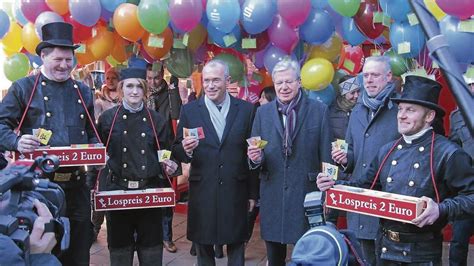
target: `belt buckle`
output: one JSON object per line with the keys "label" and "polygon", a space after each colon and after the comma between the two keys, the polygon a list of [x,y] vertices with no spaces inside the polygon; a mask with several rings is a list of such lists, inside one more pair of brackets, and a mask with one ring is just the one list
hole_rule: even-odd
{"label": "belt buckle", "polygon": [[54,181],[59,182],[65,182],[70,181],[71,177],[72,177],[72,173],[55,173],[54,176]]}
{"label": "belt buckle", "polygon": [[395,232],[390,230],[387,230],[388,235],[389,239],[396,242],[400,242],[400,237],[399,232]]}
{"label": "belt buckle", "polygon": [[135,189],[139,188],[139,181],[128,181],[127,183],[127,187],[130,189]]}

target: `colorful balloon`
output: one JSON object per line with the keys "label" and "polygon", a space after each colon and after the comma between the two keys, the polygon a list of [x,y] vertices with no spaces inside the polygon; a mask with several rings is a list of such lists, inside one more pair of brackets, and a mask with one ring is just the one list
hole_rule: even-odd
{"label": "colorful balloon", "polygon": [[327,11],[323,10],[312,9],[310,13],[308,18],[300,28],[301,39],[310,44],[316,45],[321,44],[328,40],[331,37],[335,30],[335,26],[333,22],[331,17]]}
{"label": "colorful balloon", "polygon": [[42,32],[41,28],[45,25],[49,23],[58,22],[64,22],[64,21],[63,17],[52,11],[45,11],[38,15],[34,24],[35,24],[35,30],[40,39],[42,39]]}
{"label": "colorful balloon", "polygon": [[293,28],[288,24],[286,22],[280,15],[274,17],[271,27],[269,27],[268,32],[270,40],[275,46],[283,50],[288,54],[291,53],[298,43],[299,39],[299,35],[297,29]]}
{"label": "colorful balloon", "polygon": [[350,44],[354,46],[356,46],[363,43],[367,38],[366,36],[361,33],[355,23],[354,18],[344,17],[342,21],[342,37]]}
{"label": "colorful balloon", "polygon": [[31,54],[36,55],[36,48],[37,46],[40,42],[41,41],[36,33],[35,28],[35,26],[30,22],[23,27],[21,35],[22,44],[25,49]]}
{"label": "colorful balloon", "polygon": [[166,68],[170,73],[178,78],[187,78],[192,75],[193,69],[193,57],[188,49],[171,49],[170,56],[169,58],[165,60]]}
{"label": "colorful balloon", "polygon": [[12,23],[10,26],[9,30],[3,38],[2,40],[2,44],[5,50],[11,54],[11,53],[20,52],[22,48],[21,37],[22,32],[22,28],[16,23]]}
{"label": "colorful balloon", "polygon": [[203,3],[199,0],[170,0],[169,7],[169,13],[170,19],[176,27],[185,32],[191,31],[195,27],[197,26],[201,19],[203,11]]}
{"label": "colorful balloon", "polygon": [[410,5],[407,0],[379,0],[380,5],[383,11],[389,16],[393,19],[398,22],[407,21],[408,19],[407,15],[412,12]]}
{"label": "colorful balloon", "polygon": [[159,34],[163,32],[167,27],[169,23],[170,19],[168,11],[168,4],[167,0],[142,0],[138,6],[138,19],[143,28],[147,31],[154,34]]}
{"label": "colorful balloon", "polygon": [[392,74],[396,76],[400,76],[409,70],[411,65],[409,62],[409,60],[403,57],[398,54],[392,49],[385,51],[384,55],[389,57],[390,59],[390,63]]}
{"label": "colorful balloon", "polygon": [[365,0],[361,5],[357,13],[354,17],[354,20],[358,28],[363,34],[371,39],[375,39],[382,34],[385,26],[381,23],[373,23],[374,13],[378,12],[382,12],[377,0]]}
{"label": "colorful balloon", "polygon": [[73,42],[75,43],[79,43],[84,41],[92,37],[92,27],[88,27],[81,24],[76,21],[70,15],[65,17],[64,16],[64,21],[71,24],[73,27]]}
{"label": "colorful balloon", "polygon": [[333,86],[330,83],[327,87],[321,90],[313,91],[308,91],[308,98],[311,99],[316,100],[325,104],[329,106],[330,105],[332,104],[336,97],[336,93]]}
{"label": "colorful balloon", "polygon": [[228,33],[232,31],[237,24],[239,20],[241,11],[239,3],[237,0],[208,0],[206,7],[206,13],[210,24],[218,30],[224,33]]}
{"label": "colorful balloon", "polygon": [[76,52],[75,54],[78,64],[82,65],[83,66],[91,63],[98,60],[94,57],[94,56],[91,51],[91,48],[86,42],[85,47],[86,45],[85,50],[83,53]]}
{"label": "colorful balloon", "polygon": [[207,36],[207,31],[205,27],[201,24],[198,24],[193,30],[189,32],[188,44],[188,48],[192,51],[196,51],[203,43]]}
{"label": "colorful balloon", "polygon": [[343,70],[349,74],[352,75],[357,75],[362,69],[364,62],[364,54],[362,48],[359,46],[355,46],[345,45],[342,50],[337,68]]}
{"label": "colorful balloon", "polygon": [[4,62],[3,65],[5,77],[9,80],[13,82],[19,79],[24,77],[29,73],[30,67],[29,61],[27,56],[25,54],[19,53],[15,53],[7,58]]}
{"label": "colorful balloon", "polygon": [[68,0],[45,0],[45,2],[50,9],[60,15],[64,15],[68,13],[69,11]]}
{"label": "colorful balloon", "polygon": [[293,28],[297,27],[305,22],[311,10],[311,0],[277,0],[277,6],[279,15]]}
{"label": "colorful balloon", "polygon": [[130,41],[135,42],[137,41],[144,35],[145,31],[142,27],[137,17],[137,12],[138,6],[128,3],[124,3],[117,7],[114,13],[113,18],[113,23],[116,30],[122,37]]}
{"label": "colorful balloon", "polygon": [[335,33],[331,38],[324,43],[320,45],[314,46],[312,46],[310,51],[309,56],[310,59],[317,58],[324,58],[332,62],[337,59],[338,56],[340,55],[343,44],[341,37]]}
{"label": "colorful balloon", "polygon": [[438,5],[443,11],[449,15],[458,17],[462,20],[470,18],[474,13],[474,1],[470,0],[438,0],[436,1]]}
{"label": "colorful balloon", "polygon": [[0,39],[1,39],[6,35],[9,30],[10,26],[10,21],[7,13],[4,11],[0,9]]}
{"label": "colorful balloon", "polygon": [[[23,26],[24,24],[25,26],[28,22],[28,21],[25,17],[21,9],[21,1],[14,1],[13,6],[13,16],[17,23],[18,23]],[[34,24],[34,21],[33,22]]]}
{"label": "colorful balloon", "polygon": [[142,39],[142,44],[144,49],[151,58],[155,60],[161,59],[163,57],[169,52],[173,45],[173,33],[170,28],[166,28],[161,34],[156,35],[148,33],[145,34]]}
{"label": "colorful balloon", "polygon": [[327,87],[331,82],[333,78],[335,72],[332,63],[326,59],[322,58],[314,58],[306,62],[301,69],[301,83],[303,88],[310,90],[321,90]]}
{"label": "colorful balloon", "polygon": [[424,0],[425,5],[426,7],[437,20],[440,21],[446,16],[446,13],[440,8],[436,2],[436,0]]}
{"label": "colorful balloon", "polygon": [[214,58],[220,60],[226,63],[229,69],[229,74],[231,77],[232,82],[238,82],[243,80],[244,76],[244,67],[242,62],[234,56],[230,54],[224,53],[222,53],[218,55]]}
{"label": "colorful balloon", "polygon": [[284,51],[277,47],[272,45],[271,44],[265,52],[264,59],[264,65],[267,71],[271,74],[275,65],[284,59],[289,58],[296,61],[296,56],[292,53],[291,56]]}
{"label": "colorful balloon", "polygon": [[269,0],[265,1],[257,0],[246,0],[242,7],[241,21],[242,25],[246,32],[252,34],[256,34],[260,33],[264,31],[271,25],[273,16],[276,14],[276,9],[274,4]]}
{"label": "colorful balloon", "polygon": [[[474,33],[470,32],[465,32],[459,31],[459,26],[460,20],[453,16],[446,16],[440,23],[440,28],[441,32],[444,36],[450,48],[448,48],[455,57],[458,62],[463,63],[470,63],[474,61],[474,54],[472,51],[474,42]],[[470,50],[471,52],[466,52]]]}
{"label": "colorful balloon", "polygon": [[110,12],[114,12],[115,10],[119,5],[128,2],[125,0],[100,0],[100,1],[102,8],[107,10]]}
{"label": "colorful balloon", "polygon": [[[408,22],[396,22],[391,25],[390,30],[390,41],[395,51],[400,54],[404,57],[412,58],[417,56],[420,52],[424,46],[425,42],[425,37],[423,32],[419,24],[411,26]],[[409,51],[402,53],[401,49],[405,47],[408,42],[409,44]]]}
{"label": "colorful balloon", "polygon": [[240,26],[236,25],[232,32],[228,33],[224,33],[218,30],[213,26],[212,26],[210,22],[207,27],[208,36],[212,40],[214,44],[218,45],[220,47],[227,48],[229,47],[236,48],[240,46],[241,40],[241,33]]}
{"label": "colorful balloon", "polygon": [[96,59],[101,60],[105,59],[110,53],[114,46],[114,36],[113,32],[109,31],[106,26],[97,26],[95,29],[96,33],[94,37],[87,42],[87,46],[88,45],[92,54]]}
{"label": "colorful balloon", "polygon": [[69,8],[72,18],[81,24],[85,26],[91,27],[95,25],[98,21],[100,17],[101,13],[101,8],[100,1],[94,0],[69,0]]}
{"label": "colorful balloon", "polygon": [[126,61],[131,55],[133,51],[127,51],[126,46],[130,44],[130,42],[124,39],[116,32],[114,32],[114,46],[111,51],[111,55],[118,63],[122,63]]}
{"label": "colorful balloon", "polygon": [[27,20],[33,23],[34,23],[36,19],[39,15],[40,14],[45,11],[51,11],[51,10],[48,6],[44,1],[45,0],[20,0],[20,6],[22,13]]}
{"label": "colorful balloon", "polygon": [[352,17],[356,14],[359,9],[361,2],[361,0],[342,0],[344,1],[338,0],[329,0],[328,2],[332,9],[343,16],[348,17]]}

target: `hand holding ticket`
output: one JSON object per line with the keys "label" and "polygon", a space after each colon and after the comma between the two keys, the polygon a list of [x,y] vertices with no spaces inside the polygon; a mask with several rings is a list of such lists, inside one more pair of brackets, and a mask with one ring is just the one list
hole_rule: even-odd
{"label": "hand holding ticket", "polygon": [[48,130],[41,128],[37,129],[33,129],[33,135],[37,137],[39,139],[41,144],[46,145],[47,145],[52,135],[52,131],[50,130]]}
{"label": "hand holding ticket", "polygon": [[158,157],[159,162],[163,162],[167,160],[170,160],[171,158],[171,151],[167,150],[159,150],[157,151]]}
{"label": "hand holding ticket", "polygon": [[338,139],[330,144],[332,144],[333,151],[334,150],[341,150],[345,153],[347,153],[348,149],[348,145],[345,140],[339,139]]}
{"label": "hand holding ticket", "polygon": [[185,138],[189,136],[194,136],[198,139],[204,139],[205,137],[204,132],[202,127],[197,127],[199,128],[183,128],[183,137]]}
{"label": "hand holding ticket", "polygon": [[257,136],[249,138],[246,140],[249,146],[254,146],[260,149],[264,149],[264,148],[268,143],[268,141],[262,140],[260,136]]}
{"label": "hand holding ticket", "polygon": [[323,162],[322,165],[322,172],[326,175],[330,177],[334,180],[337,180],[338,172],[338,167],[329,163]]}

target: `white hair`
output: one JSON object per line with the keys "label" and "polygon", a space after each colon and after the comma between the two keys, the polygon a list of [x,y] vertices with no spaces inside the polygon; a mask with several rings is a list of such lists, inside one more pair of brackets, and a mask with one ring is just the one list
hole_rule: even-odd
{"label": "white hair", "polygon": [[287,71],[285,70],[290,70],[290,69],[294,71],[297,79],[301,78],[300,77],[300,67],[298,62],[287,57],[281,61],[278,62],[274,67],[272,71],[272,79],[274,79],[275,74],[278,72]]}
{"label": "white hair", "polygon": [[223,67],[224,71],[224,76],[225,78],[229,77],[229,69],[228,65],[224,61],[217,59],[212,59],[212,60],[205,64],[205,65],[203,68],[203,72],[209,68]]}
{"label": "white hair", "polygon": [[385,70],[384,68],[386,74],[390,72],[391,72],[390,59],[388,56],[370,56],[365,59],[365,64],[367,64],[369,62],[375,62],[380,63],[384,66]]}

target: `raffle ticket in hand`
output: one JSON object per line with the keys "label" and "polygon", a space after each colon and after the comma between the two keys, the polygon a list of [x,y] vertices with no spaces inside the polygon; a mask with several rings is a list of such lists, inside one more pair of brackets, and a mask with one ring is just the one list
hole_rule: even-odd
{"label": "raffle ticket in hand", "polygon": [[183,137],[194,136],[198,138],[199,139],[204,139],[205,137],[204,132],[202,127],[197,127],[199,128],[183,128]]}
{"label": "raffle ticket in hand", "polygon": [[323,162],[322,163],[322,172],[333,179],[333,180],[337,180],[338,174],[338,166],[329,163]]}
{"label": "raffle ticket in hand", "polygon": [[255,146],[263,150],[268,143],[268,141],[262,140],[260,136],[257,136],[249,138],[246,140],[249,146]]}

